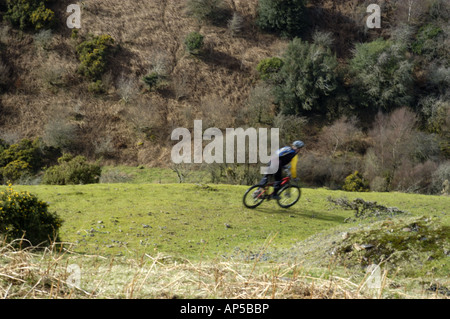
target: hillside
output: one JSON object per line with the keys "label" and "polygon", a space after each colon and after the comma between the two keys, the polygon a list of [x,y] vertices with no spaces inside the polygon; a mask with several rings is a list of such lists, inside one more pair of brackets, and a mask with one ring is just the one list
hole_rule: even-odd
{"label": "hillside", "polygon": [[[13,139],[45,135],[45,125],[62,125],[68,122],[76,125],[78,138],[82,141],[82,152],[93,157],[96,144],[111,142],[116,161],[131,164],[148,164],[156,159],[149,154],[157,153],[157,144],[147,140],[141,130],[150,130],[147,134],[158,134],[158,138],[164,140],[168,138],[173,127],[182,126],[191,127],[196,114],[202,116],[202,110],[214,119],[226,116],[222,127],[232,127],[235,118],[246,102],[250,90],[257,80],[256,65],[264,58],[281,54],[289,41],[275,36],[259,32],[253,23],[257,13],[257,0],[226,2],[245,19],[243,31],[238,37],[231,36],[225,26],[213,26],[201,24],[186,14],[186,1],[165,0],[127,1],[106,0],[82,3],[82,27],[79,34],[110,34],[121,47],[117,55],[113,57],[106,78],[107,94],[98,98],[88,93],[87,84],[76,72],[78,63],[70,30],[65,26],[66,8],[70,1],[59,1],[51,6],[58,17],[58,29],[42,43],[36,43],[33,33],[22,33],[12,29],[4,22],[2,28],[2,42],[6,44],[5,54],[12,69],[12,83],[7,93],[2,95],[2,131]],[[325,30],[335,30],[346,15],[355,15],[355,5],[344,6],[346,1],[315,1],[317,19],[314,24],[323,25]],[[140,94],[143,88],[141,78],[153,69],[163,69],[171,81],[170,88],[161,94]],[[205,62],[194,59],[186,54],[183,42],[185,35],[193,30],[205,34],[205,42],[208,52],[208,58]],[[356,22],[337,32],[336,48],[343,54],[347,54],[363,28],[355,26]],[[121,90],[129,91],[126,105],[121,100]],[[81,114],[82,120],[74,121],[73,114]],[[362,21],[361,10],[361,5],[358,18]]]}
{"label": "hillside", "polygon": [[[110,142],[117,162],[133,164],[147,164],[158,160],[158,143],[149,141],[141,131],[149,130],[148,134],[158,134],[158,139],[167,140],[174,125],[192,125],[193,115],[199,112],[202,100],[214,111],[214,103],[222,103],[228,107],[232,114],[237,112],[244,102],[255,79],[255,68],[259,60],[282,50],[285,42],[271,36],[248,31],[240,38],[229,37],[225,28],[198,25],[196,21],[185,14],[185,1],[103,1],[87,2],[83,10],[81,34],[110,34],[120,46],[118,54],[114,56],[107,74],[107,94],[100,97],[91,96],[87,89],[87,83],[76,74],[77,60],[70,30],[63,27],[65,6],[63,2],[54,10],[60,17],[58,32],[50,37],[45,49],[36,45],[32,34],[20,33],[4,25],[2,30],[7,44],[6,54],[12,65],[14,77],[13,85],[7,93],[2,95],[2,127],[5,134],[14,132],[18,138],[45,135],[45,126],[58,120],[76,124],[78,137],[82,141],[84,153],[93,157],[96,143]],[[206,35],[205,41],[209,51],[209,59],[205,61],[196,60],[186,54],[183,43],[184,36],[191,31],[200,31]],[[141,94],[143,87],[140,79],[151,70],[161,67],[171,80],[171,86],[161,94],[153,93]],[[255,1],[244,1],[236,4],[240,13],[251,16],[255,14]],[[121,101],[120,89],[130,91],[127,104]],[[81,121],[73,120],[73,114],[80,114]],[[56,77],[59,85],[48,84]]]}
{"label": "hillside", "polygon": [[[68,1],[48,1],[47,5],[55,14],[55,22],[50,29],[19,28],[11,22],[7,13],[10,0],[1,5],[0,54],[3,73],[0,82],[0,138],[11,145],[25,138],[42,137],[45,143],[108,165],[170,166],[171,132],[176,127],[192,128],[194,119],[202,119],[205,127],[281,127],[283,144],[301,138],[306,142],[302,179],[309,185],[342,188],[346,176],[358,170],[370,184],[372,190],[392,190],[440,193],[443,182],[450,177],[448,168],[450,111],[448,94],[448,8],[442,0],[417,2],[409,9],[403,1],[376,1],[381,7],[382,29],[366,28],[367,6],[374,1],[316,0],[292,2],[305,4],[301,31],[295,34],[305,42],[293,44],[293,37],[263,30],[258,25],[260,16],[258,0],[241,1],[235,0],[220,1],[224,17],[217,21],[200,21],[188,10],[193,1],[158,0],[134,1],[103,0],[80,2],[82,28],[74,31],[66,26]],[[273,81],[264,81],[257,65],[263,60],[274,56],[289,60],[288,49],[301,50],[295,46],[317,46],[329,65],[304,65],[301,69],[312,73],[295,80],[309,80],[288,89],[289,68],[281,69]],[[99,77],[93,80],[80,72],[80,45],[93,37],[109,34],[114,43]],[[201,55],[189,54],[184,40],[192,31],[204,35]],[[385,153],[379,151],[385,143],[403,147]],[[360,43],[359,51],[362,57],[374,61],[357,64],[356,50]],[[144,81],[145,76],[156,76],[154,87]],[[391,135],[379,137],[376,124]],[[380,158],[381,154],[402,154],[393,158]],[[408,134],[395,135],[400,125]],[[382,56],[388,56],[393,65],[384,64]],[[299,63],[315,56],[311,55],[294,62]],[[410,123],[399,123],[402,119],[410,119]],[[403,107],[408,110],[393,114]],[[381,68],[380,75],[371,76]],[[331,83],[321,86],[323,80]]]}

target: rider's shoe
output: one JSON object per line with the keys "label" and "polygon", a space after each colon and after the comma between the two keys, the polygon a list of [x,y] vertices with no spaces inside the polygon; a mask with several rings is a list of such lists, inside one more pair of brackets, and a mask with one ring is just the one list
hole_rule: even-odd
{"label": "rider's shoe", "polygon": [[271,200],[272,199],[278,200],[281,199],[279,195],[277,194],[275,194],[271,196]]}

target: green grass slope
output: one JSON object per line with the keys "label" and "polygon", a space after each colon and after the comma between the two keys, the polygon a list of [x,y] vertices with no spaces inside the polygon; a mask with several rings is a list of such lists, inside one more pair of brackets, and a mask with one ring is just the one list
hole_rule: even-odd
{"label": "green grass slope", "polygon": [[61,238],[66,242],[75,243],[75,251],[108,255],[118,255],[161,252],[191,258],[203,256],[213,257],[232,254],[238,248],[242,250],[258,250],[271,235],[277,234],[272,247],[289,247],[295,243],[322,230],[341,224],[351,213],[347,212],[328,211],[324,201],[329,192],[322,190],[304,190],[303,199],[296,207],[286,210],[277,206],[275,202],[264,203],[258,210],[249,210],[242,205],[242,196],[247,187],[218,185],[210,186],[202,186],[194,184],[100,184],[98,185],[70,186],[16,186],[17,190],[28,190],[49,203],[52,210],[57,211],[65,221],[62,228]]}
{"label": "green grass slope", "polygon": [[[284,277],[296,279],[301,268],[302,282],[314,278],[315,282],[325,280],[337,281],[351,286],[350,291],[358,294],[367,274],[367,265],[379,263],[382,267],[386,296],[404,298],[404,293],[422,296],[426,293],[436,297],[444,297],[450,294],[448,278],[450,271],[450,234],[450,197],[394,193],[356,193],[304,188],[299,202],[289,209],[282,209],[274,202],[265,202],[255,210],[246,209],[241,202],[246,186],[165,183],[163,178],[161,183],[123,183],[63,186],[13,186],[17,190],[27,190],[50,204],[51,210],[56,211],[64,220],[60,238],[71,245],[69,250],[73,252],[68,258],[84,265],[83,272],[86,290],[96,289],[87,286],[92,259],[101,260],[105,267],[117,262],[152,260],[166,256],[171,259],[167,267],[176,270],[179,264],[189,268],[210,265],[207,272],[217,280],[216,266],[221,265],[227,269],[234,262],[239,269],[258,264],[258,274],[269,266],[272,271],[283,269]],[[328,201],[328,197],[353,199],[358,198],[401,209],[408,213],[399,217],[344,222],[355,213],[339,208]],[[137,278],[123,269],[117,273],[110,269],[108,275],[132,282]],[[374,248],[366,250],[355,249],[356,245],[370,244]],[[191,289],[188,282],[182,284],[174,278],[169,281],[179,283],[182,289]],[[149,296],[160,296],[159,285]],[[113,280],[107,284],[116,288],[121,284]],[[206,296],[213,296],[217,293],[208,292]],[[137,272],[141,274],[144,270],[139,268]],[[235,296],[227,292],[224,296]]]}
{"label": "green grass slope", "polygon": [[303,189],[302,198],[295,206],[287,210],[281,208],[274,202],[264,202],[259,208],[252,210],[245,208],[242,203],[242,196],[247,188],[243,186],[184,184],[100,184],[95,185],[59,186],[16,186],[16,190],[28,190],[49,203],[51,209],[57,212],[65,220],[61,232],[61,238],[65,241],[75,244],[74,249],[79,252],[113,255],[140,254],[145,252],[152,253],[156,251],[190,258],[226,256],[234,256],[236,251],[258,251],[271,236],[276,236],[270,245],[274,249],[290,248],[296,243],[323,231],[336,227],[351,227],[353,224],[345,224],[343,220],[352,216],[354,212],[338,209],[326,200],[330,197],[346,197],[350,199],[360,197],[369,201],[376,201],[386,206],[394,206],[409,212],[413,216],[437,216],[443,225],[450,226],[449,210],[450,198],[396,193],[367,193],[361,194],[321,189]]}

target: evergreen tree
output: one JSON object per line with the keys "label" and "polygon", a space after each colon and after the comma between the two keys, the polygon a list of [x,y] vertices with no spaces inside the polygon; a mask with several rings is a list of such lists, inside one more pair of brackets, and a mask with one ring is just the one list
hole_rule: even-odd
{"label": "evergreen tree", "polygon": [[278,83],[275,88],[275,92],[276,102],[280,105],[281,109],[284,114],[301,114],[307,111],[320,112],[326,112],[329,100],[338,87],[337,74],[336,70],[338,65],[337,59],[328,47],[314,43],[310,44],[296,37],[289,45],[283,57],[284,63],[277,75]]}
{"label": "evergreen tree", "polygon": [[281,33],[284,36],[292,37],[300,35],[304,28],[306,16],[305,15],[305,0],[259,0],[258,17],[257,23],[260,28],[265,31]]}

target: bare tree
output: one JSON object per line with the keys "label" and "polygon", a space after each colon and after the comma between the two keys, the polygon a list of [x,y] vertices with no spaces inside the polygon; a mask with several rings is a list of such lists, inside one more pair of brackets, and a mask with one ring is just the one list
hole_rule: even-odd
{"label": "bare tree", "polygon": [[2,86],[6,86],[9,83],[10,79],[10,69],[8,65],[0,60],[0,91],[1,93],[1,88]]}
{"label": "bare tree", "polygon": [[280,138],[280,146],[289,145],[295,140],[303,138],[305,127],[307,123],[306,117],[301,117],[293,115],[284,115],[280,112],[274,119],[273,123],[273,127],[279,128]]}
{"label": "bare tree", "polygon": [[398,20],[402,22],[406,22],[409,24],[413,24],[418,22],[424,15],[427,11],[429,7],[431,1],[425,0],[397,0],[392,2],[396,8],[397,16]]}
{"label": "bare tree", "polygon": [[127,104],[137,97],[139,93],[139,89],[137,83],[133,79],[129,78],[127,78],[122,75],[118,80],[117,85],[117,91],[122,101],[126,104]]}
{"label": "bare tree", "polygon": [[[415,128],[418,120],[415,114],[405,107],[395,110],[389,115],[378,113],[373,129],[368,133],[372,141],[372,146],[370,154],[374,157],[371,161],[377,163],[377,170],[371,174],[386,178],[387,185],[389,186],[396,171],[400,166],[410,159],[410,155],[414,144],[412,142],[415,135]],[[373,170],[373,167],[368,167],[365,171]]]}
{"label": "bare tree", "polygon": [[319,144],[329,155],[333,156],[339,151],[347,152],[351,150],[353,142],[363,137],[363,133],[361,131],[357,126],[356,119],[354,118],[347,118],[345,116],[334,122],[331,126],[327,126],[323,128],[319,136]]}
{"label": "bare tree", "polygon": [[193,166],[192,164],[181,163],[179,164],[171,164],[171,168],[177,175],[179,182],[180,183],[184,183],[189,175],[191,175]]}
{"label": "bare tree", "polygon": [[268,125],[272,124],[275,115],[274,109],[273,98],[270,85],[265,84],[259,84],[251,89],[244,112],[247,120],[250,125]]}

